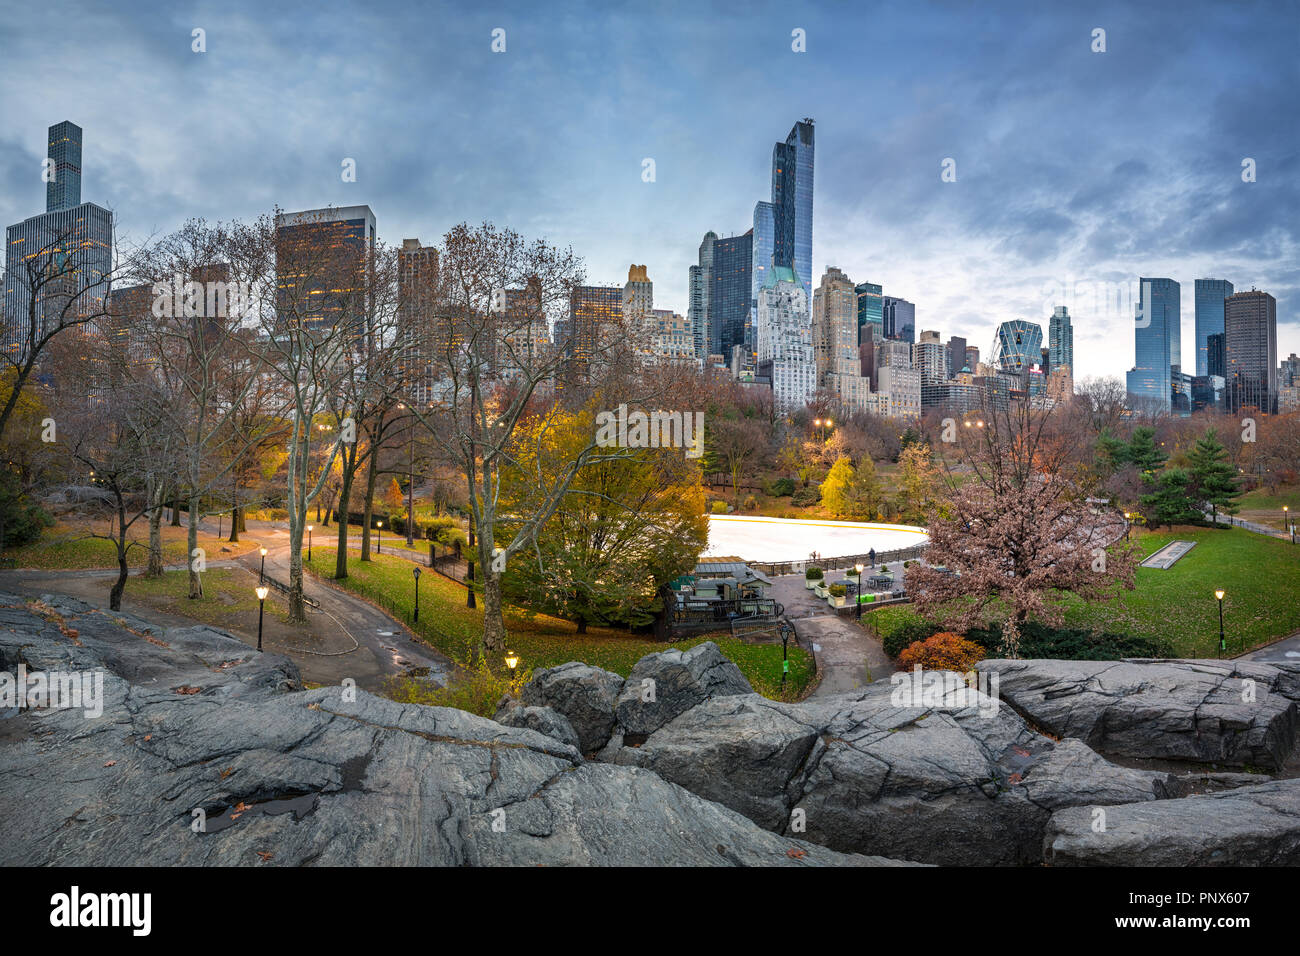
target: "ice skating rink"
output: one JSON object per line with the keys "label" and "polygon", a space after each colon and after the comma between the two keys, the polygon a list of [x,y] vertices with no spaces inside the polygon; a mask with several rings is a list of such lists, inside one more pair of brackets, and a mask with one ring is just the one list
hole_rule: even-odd
{"label": "ice skating rink", "polygon": [[791,520],[779,518],[709,515],[709,542],[703,557],[734,556],[753,561],[782,562],[807,560],[812,551],[826,557],[849,556],[868,553],[873,547],[877,553],[914,546],[929,540],[924,528],[903,525],[814,520]]}

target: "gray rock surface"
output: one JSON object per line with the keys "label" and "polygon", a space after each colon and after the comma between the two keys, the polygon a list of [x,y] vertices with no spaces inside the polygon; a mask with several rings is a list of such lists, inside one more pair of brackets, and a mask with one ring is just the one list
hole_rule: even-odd
{"label": "gray rock surface", "polygon": [[1037,660],[987,660],[976,665],[979,671],[997,671],[1001,697],[1048,734],[1079,739],[1098,752],[1120,757],[1187,761],[1231,768],[1278,769],[1294,751],[1298,724],[1296,673],[1270,665],[1243,661],[1185,660],[1130,660],[1109,662]]}
{"label": "gray rock surface", "polygon": [[583,663],[571,662],[559,666],[535,671],[531,680],[521,692],[522,703],[528,706],[548,707],[565,716],[578,734],[581,753],[588,754],[600,750],[608,741],[615,725],[615,705],[625,681],[618,675]]}
{"label": "gray rock surface", "polygon": [[571,723],[565,716],[548,707],[504,706],[494,716],[495,720],[505,726],[530,729],[578,749],[580,744],[579,738]]}
{"label": "gray rock surface", "polygon": [[1104,808],[1104,830],[1094,830],[1095,814],[1090,808],[1078,807],[1057,811],[1049,821],[1043,853],[1049,865],[1160,866],[1193,866],[1300,865],[1300,780],[1290,778],[1211,794]]}
{"label": "gray rock surface", "polygon": [[33,610],[1,595],[0,652],[5,668],[103,669],[104,712],[95,719],[78,710],[53,708],[0,711],[0,807],[5,833],[0,856],[3,865],[398,865],[533,864],[876,865],[893,861],[841,854],[815,844],[766,832],[740,815],[635,768],[584,763],[576,748],[529,729],[508,727],[458,710],[401,704],[356,690],[354,699],[335,686],[300,692],[293,664],[204,627],[169,630],[161,638],[124,629],[111,616],[65,604]]}
{"label": "gray rock surface", "polygon": [[624,735],[648,735],[692,707],[710,698],[753,693],[753,689],[738,667],[724,657],[716,644],[709,640],[686,651],[670,650],[645,656],[633,668],[616,705],[617,721]]}
{"label": "gray rock surface", "polygon": [[714,698],[692,708],[635,746],[625,746],[612,757],[618,764],[643,767],[702,796],[737,810],[773,832],[800,835],[844,852],[883,853],[936,864],[1022,864],[1040,862],[1044,829],[1052,810],[1075,802],[1152,800],[1163,794],[1163,774],[1126,770],[1068,744],[1059,753],[1053,741],[1028,729],[1020,717],[979,694],[973,707],[949,699],[938,706],[895,706],[891,682],[881,681],[855,692],[793,705],[774,702],[755,694]]}

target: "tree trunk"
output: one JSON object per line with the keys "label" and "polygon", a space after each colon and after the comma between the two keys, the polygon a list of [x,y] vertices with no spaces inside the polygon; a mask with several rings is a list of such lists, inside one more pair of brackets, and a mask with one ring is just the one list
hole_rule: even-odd
{"label": "tree trunk", "polygon": [[118,575],[110,591],[110,610],[120,611],[122,598],[128,575],[128,567],[126,553],[126,540],[118,540]]}
{"label": "tree trunk", "polygon": [[179,486],[173,491],[172,498],[172,514],[170,523],[172,527],[181,527],[179,508]]}
{"label": "tree trunk", "polygon": [[[348,575],[348,555],[347,551],[348,537],[348,524],[346,520],[338,521],[337,549],[335,579],[345,579]],[[345,461],[343,469],[342,484],[340,492],[341,499],[345,502],[350,499],[355,467],[350,471]]]}
{"label": "tree trunk", "polygon": [[499,573],[491,571],[489,564],[485,570],[483,591],[484,608],[483,649],[485,653],[489,652],[498,653],[504,650],[506,633],[504,624],[500,576]]}
{"label": "tree trunk", "polygon": [[187,524],[188,528],[187,539],[187,557],[189,577],[189,598],[193,599],[202,598],[202,586],[199,572],[196,567],[196,557],[198,530],[198,519],[199,499],[198,495],[192,494],[188,502],[189,514]]}
{"label": "tree trunk", "polygon": [[378,464],[377,456],[372,449],[367,464],[367,479],[363,507],[361,561],[370,561],[370,534],[373,515],[373,498],[377,480]]}
{"label": "tree trunk", "polygon": [[145,576],[150,578],[161,577],[164,572],[164,566],[161,536],[161,527],[163,515],[165,488],[160,481],[156,486],[148,489],[150,509],[148,519],[148,560]]}
{"label": "tree trunk", "polygon": [[307,512],[305,508],[297,521],[291,521],[290,536],[289,607],[289,622],[295,624],[305,624],[307,619],[304,597],[302,554],[302,539]]}

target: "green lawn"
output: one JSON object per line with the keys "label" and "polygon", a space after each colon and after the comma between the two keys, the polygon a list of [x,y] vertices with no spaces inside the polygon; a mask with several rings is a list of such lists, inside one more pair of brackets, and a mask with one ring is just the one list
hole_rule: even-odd
{"label": "green lawn", "polygon": [[[1195,540],[1198,545],[1169,570],[1137,568],[1135,589],[1111,601],[1086,602],[1072,595],[1064,597],[1066,626],[1153,638],[1167,642],[1177,656],[1214,658],[1218,655],[1218,605],[1213,592],[1219,588],[1225,589],[1224,614],[1228,653],[1235,655],[1300,630],[1300,547],[1243,530],[1183,527],[1142,534],[1138,540],[1144,557],[1172,540]],[[867,618],[883,626],[916,614],[910,605],[879,609]]]}
{"label": "green lawn", "polygon": [[[112,541],[88,536],[86,529],[69,524],[60,523],[53,528],[47,529],[40,539],[22,547],[5,549],[2,556],[19,569],[58,570],[110,569],[118,567],[116,546]],[[205,549],[209,561],[236,556],[256,547],[256,542],[246,534],[241,535],[242,541],[235,544],[201,533],[198,537],[199,545]],[[166,565],[185,564],[187,559],[187,528],[163,527],[163,558]],[[128,536],[136,544],[128,549],[127,562],[132,569],[143,569],[148,563],[148,526],[141,522],[129,529]]]}
{"label": "green lawn", "polygon": [[[813,676],[812,657],[799,647],[790,646],[790,674],[785,692],[781,693],[782,646],[745,644],[726,635],[707,635],[669,645],[621,630],[593,627],[580,636],[571,622],[509,607],[506,617],[510,649],[520,655],[522,668],[537,669],[577,660],[627,676],[636,662],[645,655],[671,648],[685,649],[710,639],[742,670],[756,691],[774,699],[798,699]],[[350,559],[348,579],[331,582],[359,594],[408,623],[422,638],[461,664],[471,664],[482,629],[482,608],[466,609],[466,588],[426,568],[420,579],[420,623],[410,624],[414,601],[412,562],[383,553],[369,562]],[[336,549],[316,546],[310,568],[321,577],[332,580]],[[505,673],[503,662],[488,661],[494,672]]]}

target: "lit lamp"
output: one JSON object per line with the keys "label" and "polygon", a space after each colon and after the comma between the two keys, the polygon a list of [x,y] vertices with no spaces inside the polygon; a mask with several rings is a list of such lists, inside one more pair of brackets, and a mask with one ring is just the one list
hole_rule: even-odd
{"label": "lit lamp", "polygon": [[1220,630],[1219,641],[1219,654],[1221,658],[1226,650],[1226,643],[1224,631],[1223,614],[1223,601],[1225,594],[1224,589],[1219,589],[1214,592],[1218,601]]}
{"label": "lit lamp", "polygon": [[1126,511],[1124,514],[1124,518],[1126,523],[1125,530],[1125,541],[1129,540],[1131,513]]}
{"label": "lit lamp", "polygon": [[518,655],[512,651],[508,651],[504,660],[509,671],[511,679],[513,680],[519,661]]}
{"label": "lit lamp", "polygon": [[413,623],[418,623],[419,607],[419,595],[418,584],[421,573],[421,569],[418,565],[412,568],[414,578],[415,588],[415,596],[413,618]]}
{"label": "lit lamp", "polygon": [[377,545],[376,549],[377,553],[381,553],[382,549],[382,529],[383,521],[379,520],[377,523],[378,532]]}
{"label": "lit lamp", "polygon": [[260,548],[261,561],[259,573],[259,584],[265,580],[264,574],[265,558],[267,554],[267,550],[264,546]]}
{"label": "lit lamp", "polygon": [[1284,530],[1289,533],[1290,529],[1289,516],[1289,506],[1285,505],[1282,508],[1284,515]]}
{"label": "lit lamp", "polygon": [[254,589],[259,601],[259,615],[257,648],[260,653],[262,650],[263,620],[264,602],[270,590],[265,586],[259,586]]}
{"label": "lit lamp", "polygon": [[312,556],[312,537],[313,525],[309,524],[307,528],[309,538],[308,561],[311,562]]}

